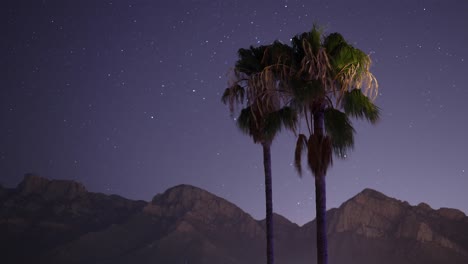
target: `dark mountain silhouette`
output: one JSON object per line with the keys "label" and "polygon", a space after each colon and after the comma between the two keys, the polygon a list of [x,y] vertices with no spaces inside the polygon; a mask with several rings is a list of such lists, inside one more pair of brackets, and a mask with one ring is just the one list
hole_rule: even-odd
{"label": "dark mountain silhouette", "polygon": [[[27,175],[17,188],[11,189],[0,187],[0,233],[1,263],[186,263],[216,263],[249,264],[265,262],[265,222],[256,220],[233,204],[204,190],[188,185],[179,185],[155,196],[151,202],[129,200],[119,196],[88,192],[81,183],[61,180],[49,180],[33,175]],[[468,218],[460,210],[444,208],[435,210],[423,203],[416,206],[388,197],[374,190],[366,189],[339,207],[328,211],[329,224],[328,228],[330,263],[389,264],[441,263],[468,264]],[[277,263],[292,264],[315,263],[315,221],[310,222],[301,227],[291,222],[282,216],[275,214],[275,250]]]}

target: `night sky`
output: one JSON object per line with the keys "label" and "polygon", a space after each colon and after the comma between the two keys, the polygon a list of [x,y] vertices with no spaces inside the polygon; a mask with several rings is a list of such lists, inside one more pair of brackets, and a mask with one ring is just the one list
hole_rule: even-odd
{"label": "night sky", "polygon": [[[357,131],[355,150],[344,161],[336,159],[328,174],[328,208],[336,207],[365,188],[372,188],[415,205],[424,201],[434,208],[453,207],[468,213],[468,84],[468,2],[459,0],[339,1],[286,1],[214,0],[128,1],[6,0],[1,9],[2,22],[0,105],[0,185],[15,187],[27,172],[33,172],[48,178],[78,180],[91,191],[118,194],[127,198],[149,200],[156,194],[178,184],[193,184],[231,201],[259,220],[264,218],[264,181],[261,145],[253,145],[252,139],[241,133],[220,98],[228,82],[228,74],[237,59],[236,50],[279,40],[286,44],[293,35],[310,30],[314,23],[324,26],[326,33],[339,32],[356,47],[370,54],[374,63],[371,69],[379,81],[379,96],[375,102],[382,110],[381,120],[375,127],[363,122],[353,122]],[[274,210],[300,225],[315,218],[314,182],[310,172],[300,179],[292,166],[295,140],[291,133],[285,132],[275,139],[272,148]]]}

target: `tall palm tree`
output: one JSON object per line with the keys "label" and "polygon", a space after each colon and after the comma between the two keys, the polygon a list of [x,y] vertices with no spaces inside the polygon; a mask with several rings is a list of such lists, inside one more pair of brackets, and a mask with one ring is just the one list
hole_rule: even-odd
{"label": "tall palm tree", "polygon": [[301,161],[302,155],[305,151],[308,165],[315,179],[317,239],[317,264],[328,264],[326,225],[326,174],[328,169],[332,164],[332,153],[341,158],[346,157],[346,152],[353,148],[355,131],[349,117],[365,119],[373,124],[379,119],[379,108],[372,103],[372,97],[376,96],[378,87],[376,79],[369,71],[371,61],[368,55],[348,44],[340,34],[334,33],[322,38],[322,33],[315,26],[311,31],[295,36],[292,41],[297,71],[290,86],[293,104],[306,123],[308,135],[299,134],[297,139],[295,155],[295,166],[299,174],[302,175]]}
{"label": "tall palm tree", "polygon": [[274,264],[273,239],[273,212],[272,189],[271,156],[271,145],[276,134],[284,127],[294,129],[296,122],[297,116],[293,110],[285,104],[285,96],[279,92],[285,84],[289,77],[288,66],[292,60],[292,51],[290,47],[275,41],[273,44],[267,46],[253,47],[238,50],[238,58],[234,70],[235,76],[231,86],[226,89],[222,97],[222,101],[229,106],[232,114],[238,106],[243,107],[237,119],[237,125],[242,131],[252,137],[254,142],[262,145],[265,181],[266,211],[266,242],[267,264]]}

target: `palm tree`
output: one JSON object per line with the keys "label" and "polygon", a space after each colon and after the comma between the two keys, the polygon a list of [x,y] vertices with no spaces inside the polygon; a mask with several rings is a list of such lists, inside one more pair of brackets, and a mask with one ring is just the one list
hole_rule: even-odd
{"label": "palm tree", "polygon": [[365,119],[373,124],[379,119],[379,109],[368,96],[375,97],[377,93],[377,82],[374,76],[369,71],[371,61],[368,55],[348,44],[340,34],[334,33],[322,38],[322,33],[315,26],[311,31],[295,36],[292,41],[297,71],[295,76],[290,83],[293,104],[307,125],[308,135],[298,134],[295,153],[295,166],[299,174],[302,175],[301,159],[303,153],[307,153],[306,157],[308,166],[315,178],[317,239],[317,264],[328,264],[326,225],[326,174],[328,169],[332,164],[332,153],[341,158],[346,157],[346,152],[353,148],[355,131],[349,117]]}
{"label": "palm tree", "polygon": [[262,145],[265,181],[266,211],[266,242],[267,264],[274,264],[273,241],[273,212],[272,189],[271,156],[271,145],[276,134],[284,127],[294,129],[296,122],[297,116],[293,110],[285,104],[285,96],[279,92],[285,84],[290,75],[286,66],[292,62],[292,51],[290,47],[275,41],[273,44],[267,46],[253,47],[238,50],[238,58],[234,70],[235,76],[231,86],[226,89],[222,97],[223,103],[228,104],[232,114],[238,105],[243,107],[237,119],[237,125],[242,131],[252,137],[254,142]]}

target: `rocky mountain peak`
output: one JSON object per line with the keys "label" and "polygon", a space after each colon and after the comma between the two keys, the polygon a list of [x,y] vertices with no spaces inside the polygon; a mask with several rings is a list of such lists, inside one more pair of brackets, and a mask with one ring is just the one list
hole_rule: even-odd
{"label": "rocky mountain peak", "polygon": [[357,196],[363,196],[370,197],[379,198],[383,199],[388,198],[387,196],[380,192],[373,189],[367,188],[366,188],[356,195]]}
{"label": "rocky mountain peak", "polygon": [[183,184],[173,187],[161,194],[156,195],[152,200],[144,209],[144,213],[158,217],[162,217],[172,219],[179,219],[180,223],[188,222],[198,227],[205,226],[209,226],[228,229],[231,224],[231,219],[237,219],[237,225],[241,232],[249,233],[253,235],[258,234],[261,230],[257,222],[252,219],[251,216],[241,210],[240,208],[224,199],[197,187]]}
{"label": "rocky mountain peak", "polygon": [[453,227],[447,226],[442,226],[442,222],[438,222],[441,216],[449,220],[460,220],[466,217],[464,213],[455,209],[442,208],[438,210],[434,210],[427,203],[421,203],[416,206],[412,206],[405,202],[392,198],[388,197],[381,193],[370,189],[366,189],[340,206],[337,212],[337,217],[330,223],[329,232],[333,232],[342,233],[347,232],[359,235],[368,238],[378,238],[393,239],[402,238],[409,239],[423,243],[429,243],[432,245],[453,250],[461,254],[467,254],[459,243],[463,240],[454,236],[455,240],[440,234]]}
{"label": "rocky mountain peak", "polygon": [[[155,196],[145,209],[145,212],[157,215],[167,215],[180,216],[187,213],[193,214],[198,213],[219,214],[232,215],[242,210],[230,202],[229,202],[217,196],[197,187],[183,184],[174,187],[167,190],[163,193]],[[165,211],[161,211],[164,207]]]}
{"label": "rocky mountain peak", "polygon": [[390,198],[379,192],[371,189],[366,189],[346,202],[339,208],[339,212],[337,220],[331,227],[333,231],[340,232],[350,231],[369,237],[383,237],[389,229],[391,229],[393,224],[404,212],[406,204],[396,199]]}
{"label": "rocky mountain peak", "polygon": [[49,180],[40,176],[32,174],[26,174],[23,181],[16,188],[19,193],[23,195],[28,195],[35,194],[40,195],[44,198],[48,200],[59,199],[73,199],[82,194],[87,193],[87,191],[83,184],[74,181],[68,180]]}
{"label": "rocky mountain peak", "polygon": [[461,211],[457,209],[447,208],[441,208],[437,210],[438,214],[442,216],[451,220],[460,220],[466,217],[466,215]]}
{"label": "rocky mountain peak", "polygon": [[161,195],[157,195],[153,198],[153,202],[159,199],[163,199],[167,203],[177,203],[183,201],[209,200],[213,198],[214,195],[200,188],[190,185],[185,184],[181,184],[173,187],[167,190]]}
{"label": "rocky mountain peak", "polygon": [[430,205],[429,205],[426,203],[422,202],[418,204],[417,207],[419,209],[425,211],[429,211],[433,210]]}

